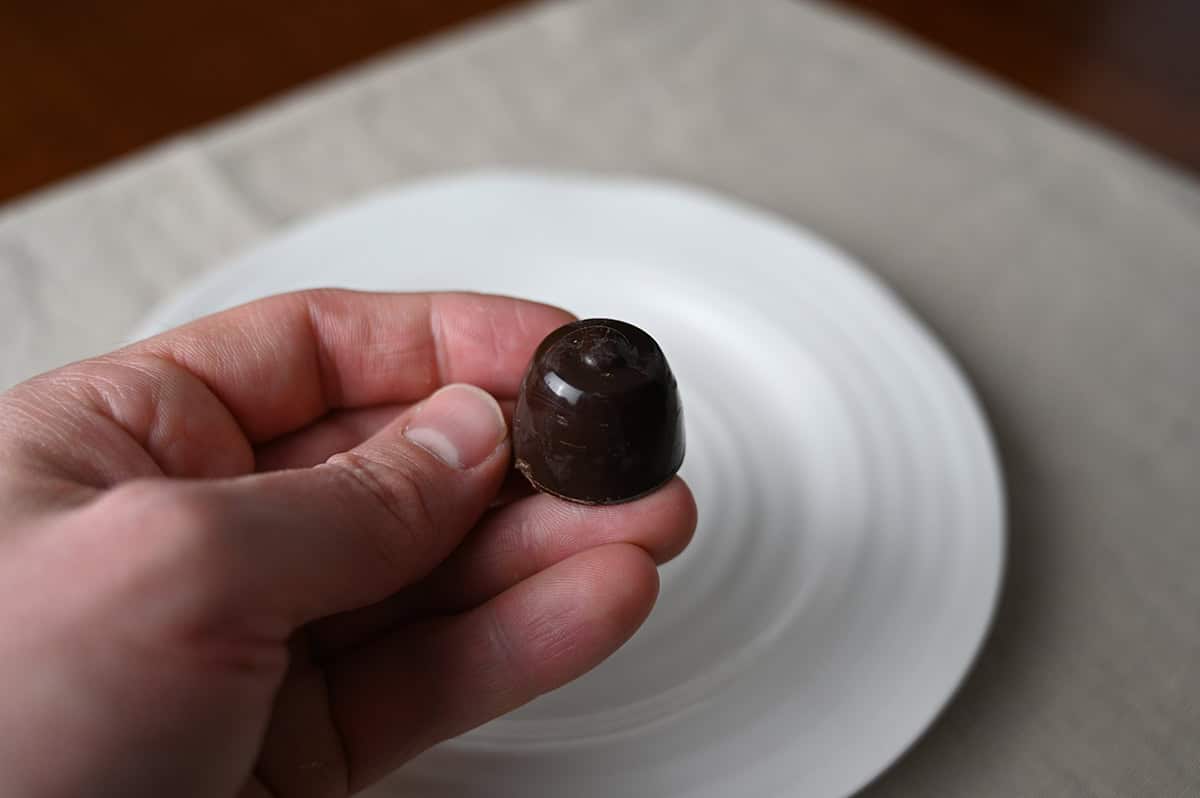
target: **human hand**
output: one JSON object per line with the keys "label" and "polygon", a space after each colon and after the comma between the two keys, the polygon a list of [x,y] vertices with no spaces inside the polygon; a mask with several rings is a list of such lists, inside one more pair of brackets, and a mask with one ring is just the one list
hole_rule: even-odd
{"label": "human hand", "polygon": [[571,317],[549,306],[471,294],[408,295],[318,291],[279,296],[209,317],[111,354],[42,375],[0,395],[0,790],[3,796],[155,796],[324,798],[357,792],[432,744],[480,724],[584,673],[618,648],[644,620],[658,593],[656,566],[683,550],[695,527],[695,503],[680,479],[636,503],[588,508],[537,494],[492,507],[510,468],[505,416],[510,409],[525,364],[541,337]]}

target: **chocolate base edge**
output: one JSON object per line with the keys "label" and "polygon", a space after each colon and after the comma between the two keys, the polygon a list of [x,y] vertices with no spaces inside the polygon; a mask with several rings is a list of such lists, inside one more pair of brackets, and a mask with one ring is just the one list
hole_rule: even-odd
{"label": "chocolate base edge", "polygon": [[515,458],[514,466],[537,491],[574,503],[589,506],[612,506],[632,502],[647,496],[661,489],[675,477],[682,463],[664,477],[662,481],[641,492],[625,497],[602,499],[589,499],[573,497],[560,493],[545,486],[532,476],[529,464],[521,458]]}

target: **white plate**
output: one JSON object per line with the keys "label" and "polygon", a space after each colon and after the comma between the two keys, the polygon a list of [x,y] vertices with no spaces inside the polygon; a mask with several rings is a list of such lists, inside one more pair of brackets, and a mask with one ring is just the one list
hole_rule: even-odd
{"label": "white plate", "polygon": [[614,316],[639,324],[660,340],[677,375],[685,405],[688,450],[683,472],[696,493],[702,522],[691,549],[665,569],[660,603],[641,632],[608,662],[570,686],[418,758],[371,795],[496,796],[845,796],[860,788],[896,759],[923,731],[954,692],[981,643],[995,604],[1003,561],[1003,506],[999,469],[983,416],[962,374],[930,334],[878,280],[822,241],[769,215],[692,188],[652,181],[486,172],[426,181],[385,193],[287,232],[217,271],[150,316],[141,335],[253,298],[290,289],[329,285],[376,289],[465,289],[509,293],[560,304],[583,316]]}

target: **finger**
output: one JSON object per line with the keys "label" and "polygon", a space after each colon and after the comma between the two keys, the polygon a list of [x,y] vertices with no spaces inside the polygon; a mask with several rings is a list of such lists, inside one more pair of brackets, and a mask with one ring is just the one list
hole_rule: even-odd
{"label": "finger", "polygon": [[373,407],[334,411],[305,428],[286,434],[255,449],[255,469],[260,472],[313,467],[324,462],[334,455],[354,448],[400,417],[413,406],[406,404],[387,404]]}
{"label": "finger", "polygon": [[22,462],[24,470],[102,490],[132,478],[164,476],[223,477],[249,472],[253,466],[253,454],[234,417],[198,378],[176,365],[145,356],[127,358],[120,362],[104,358],[85,361],[39,376],[0,395],[0,457],[7,462]]}
{"label": "finger", "polygon": [[613,653],[633,634],[649,613],[657,596],[658,576],[652,559],[642,548],[627,544],[612,544],[580,553],[514,586],[487,603],[464,614],[404,631],[353,651],[327,667],[331,714],[342,735],[352,791],[366,786],[429,746],[493,719],[585,673]]}
{"label": "finger", "polygon": [[419,400],[444,383],[460,381],[476,384],[501,397],[513,397],[527,360],[544,334],[572,318],[560,309],[510,298],[472,294],[375,294],[326,290],[280,295],[214,315],[106,356],[74,364],[31,380],[0,396],[0,416],[17,419],[10,425],[0,424],[0,452],[9,460],[29,460],[40,469],[95,488],[107,488],[125,480],[148,476],[225,477],[248,473],[255,468],[252,447],[302,427],[333,410]]}
{"label": "finger", "polygon": [[[408,411],[413,406],[408,404],[390,404],[372,407],[335,411],[307,426],[257,447],[255,451],[256,471],[265,471],[311,467],[324,462],[335,454],[350,450]],[[506,423],[510,425],[515,402],[511,400],[499,401]]]}
{"label": "finger", "polygon": [[539,494],[498,511],[468,537],[441,566],[409,591],[419,606],[440,613],[459,612],[479,604],[539,572],[588,549],[612,543],[628,543],[644,549],[658,565],[670,561],[689,544],[695,529],[697,516],[693,496],[682,479],[676,478],[663,488],[633,503],[611,506],[586,506]]}
{"label": "finger", "polygon": [[270,622],[274,634],[283,636],[312,619],[372,604],[426,574],[452,550],[488,507],[509,466],[509,447],[502,415],[493,398],[473,386],[453,385],[441,390],[406,416],[358,446],[318,467],[252,475],[228,480],[128,484],[101,499],[97,513],[125,512],[130,528],[153,528],[155,534],[125,545],[132,557],[149,556],[154,563],[165,561],[178,570],[180,602],[191,597],[205,619],[226,616]]}
{"label": "finger", "polygon": [[[290,643],[291,655],[286,677],[275,692],[273,710],[258,753],[255,776],[264,788],[261,798],[299,798],[303,796],[346,796],[346,774],[341,742],[330,720],[328,696],[324,671],[312,663],[301,632]],[[238,798],[250,798],[249,794]]]}
{"label": "finger", "polygon": [[543,494],[534,495],[489,514],[444,563],[423,580],[377,604],[356,611],[320,620],[310,628],[310,639],[318,655],[326,657],[379,636],[412,618],[459,613],[478,605],[535,574],[588,549],[612,543],[628,543],[644,549],[659,565],[677,556],[691,540],[698,516],[693,496],[682,479],[676,478],[658,491],[630,504],[603,507],[574,504]]}
{"label": "finger", "polygon": [[503,297],[475,294],[379,294],[321,289],[276,296],[210,316],[130,347],[125,354],[149,354],[178,364],[202,380],[227,407],[252,443],[262,442],[307,425],[330,410],[420,400],[444,383],[472,383],[499,397],[514,397],[526,364],[538,343],[549,331],[572,319],[565,311],[545,305]]}

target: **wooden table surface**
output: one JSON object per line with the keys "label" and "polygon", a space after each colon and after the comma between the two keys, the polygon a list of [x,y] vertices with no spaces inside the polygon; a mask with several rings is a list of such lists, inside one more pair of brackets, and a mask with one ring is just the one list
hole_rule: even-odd
{"label": "wooden table surface", "polygon": [[[70,3],[37,3],[30,0],[0,0],[0,200],[8,199],[244,107],[296,85],[379,52],[522,2],[511,0],[362,0],[344,5],[311,0],[211,0],[206,3],[161,3],[148,0],[80,0]],[[844,4],[879,17],[1062,108],[1089,119],[1200,175],[1200,3],[1188,0],[842,0]]]}

